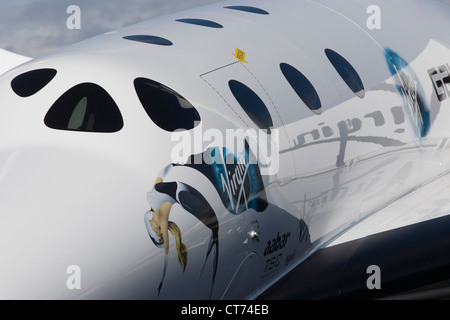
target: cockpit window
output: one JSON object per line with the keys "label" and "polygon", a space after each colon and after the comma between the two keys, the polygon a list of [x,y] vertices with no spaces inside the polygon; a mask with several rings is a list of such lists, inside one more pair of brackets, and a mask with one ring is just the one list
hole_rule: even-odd
{"label": "cockpit window", "polygon": [[123,126],[123,119],[118,107],[110,95],[101,87],[92,83],[82,83],[72,88],[62,95],[53,105],[49,110],[44,120],[45,124],[52,129],[88,132],[110,133],[120,131]]}
{"label": "cockpit window", "polygon": [[292,66],[285,63],[281,63],[280,68],[283,74],[289,83],[296,93],[311,111],[319,116],[322,112],[322,107],[320,99],[315,89],[311,83],[302,73]]}
{"label": "cockpit window", "polygon": [[258,14],[266,15],[270,14],[268,12],[262,9],[256,7],[248,6],[227,6],[223,8],[229,9],[241,11]]}
{"label": "cockpit window", "polygon": [[173,132],[178,129],[183,129],[188,130],[193,128],[198,125],[201,120],[200,116],[195,107],[182,96],[168,87],[155,81],[144,78],[137,78],[134,82],[135,89],[141,103],[148,115],[154,123],[162,129],[171,132]]}
{"label": "cockpit window", "polygon": [[214,28],[222,28],[224,27],[220,24],[213,21],[201,19],[178,19],[175,21],[180,22],[190,24],[207,27]]}
{"label": "cockpit window", "polygon": [[344,58],[340,55],[334,51],[330,49],[325,49],[325,52],[329,60],[341,77],[349,87],[355,94],[357,96],[364,99],[365,93],[364,86],[360,77],[356,71],[350,63]]}
{"label": "cockpit window", "polygon": [[235,80],[229,81],[229,86],[234,96],[243,109],[253,122],[261,129],[267,130],[269,134],[273,126],[273,122],[270,114],[265,104],[257,94],[251,89],[242,83]]}
{"label": "cockpit window", "polygon": [[171,46],[174,44],[169,40],[161,37],[149,35],[131,35],[129,36],[124,36],[123,39],[133,41],[156,45],[165,46]]}
{"label": "cockpit window", "polygon": [[14,78],[11,83],[11,87],[16,94],[21,97],[29,97],[35,94],[45,87],[49,83],[50,83],[57,73],[57,71],[53,69],[39,69],[31,71],[22,74]]}

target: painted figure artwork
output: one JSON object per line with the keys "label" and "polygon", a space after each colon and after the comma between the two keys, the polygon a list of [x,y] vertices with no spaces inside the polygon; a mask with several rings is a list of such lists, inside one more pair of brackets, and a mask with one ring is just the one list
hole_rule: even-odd
{"label": "painted figure artwork", "polygon": [[185,269],[188,263],[188,251],[182,240],[182,235],[177,224],[170,220],[170,212],[174,203],[178,204],[204,224],[211,232],[207,252],[201,270],[201,275],[211,254],[214,266],[211,284],[211,295],[213,290],[219,259],[219,226],[217,214],[213,208],[218,205],[212,204],[195,188],[181,181],[166,181],[165,178],[174,167],[180,167],[191,168],[208,178],[222,201],[222,206],[228,214],[238,215],[250,209],[260,212],[264,211],[268,205],[260,172],[255,159],[246,143],[243,151],[236,155],[228,149],[219,147],[209,148],[201,154],[192,155],[185,164],[170,164],[160,172],[151,190],[146,197],[151,208],[145,215],[145,222],[150,238],[157,247],[164,248],[165,254],[163,274],[161,281],[157,289],[159,294],[163,285],[167,269],[169,249],[169,231],[175,239],[179,264]]}

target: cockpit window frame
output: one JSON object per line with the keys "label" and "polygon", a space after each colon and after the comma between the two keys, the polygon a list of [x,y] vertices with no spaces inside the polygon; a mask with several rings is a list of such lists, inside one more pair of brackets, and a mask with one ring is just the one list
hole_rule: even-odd
{"label": "cockpit window frame", "polygon": [[153,80],[143,77],[139,77],[134,80],[134,85],[136,93],[142,106],[153,123],[163,130],[170,132],[185,130],[191,130],[200,124],[201,120],[200,112],[185,98],[179,93],[165,85]]}
{"label": "cockpit window frame", "polygon": [[80,132],[99,133],[114,133],[119,131],[123,128],[124,124],[123,118],[119,108],[114,100],[106,90],[97,84],[88,82],[84,82],[74,86],[61,95],[49,109],[44,119],[45,125],[49,128],[57,130]]}
{"label": "cockpit window frame", "polygon": [[19,96],[23,98],[31,97],[40,91],[45,87],[55,78],[57,74],[57,70],[52,68],[42,68],[25,72],[15,77],[11,82],[11,87],[14,92]]}

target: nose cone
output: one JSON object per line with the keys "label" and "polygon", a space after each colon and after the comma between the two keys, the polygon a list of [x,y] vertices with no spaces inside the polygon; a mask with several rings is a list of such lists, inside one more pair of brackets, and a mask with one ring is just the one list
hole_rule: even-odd
{"label": "nose cone", "polygon": [[[151,207],[147,197],[161,171],[174,162],[172,156],[182,155],[184,160],[203,146],[194,142],[198,120],[211,119],[225,127],[225,122],[219,114],[200,108],[201,103],[188,102],[196,96],[203,96],[204,92],[178,76],[172,79],[163,65],[126,63],[118,53],[105,56],[102,51],[81,46],[31,62],[0,76],[0,217],[0,299],[70,299],[75,298],[98,299],[140,299],[209,298],[213,289],[226,288],[228,283],[215,280],[218,256],[211,253],[212,230],[202,220],[181,206],[176,198],[165,223],[158,221],[164,231],[157,231],[151,222],[155,211],[161,211],[159,207]],[[207,178],[187,170],[177,181],[183,181],[188,177],[197,188],[206,186]],[[192,135],[180,142],[179,128]],[[163,73],[166,85],[156,81]],[[22,83],[34,90],[19,90]],[[121,118],[111,126],[111,117]],[[36,87],[27,85],[38,78]],[[196,76],[197,81],[204,86],[203,81]],[[210,188],[201,192],[210,194]],[[104,44],[110,49],[115,46]]]}
{"label": "nose cone", "polygon": [[[148,185],[145,180],[117,163],[109,163],[97,155],[86,156],[81,160],[75,153],[66,151],[62,155],[57,151],[36,149],[15,150],[14,152],[1,154],[0,169],[0,251],[2,255],[0,269],[0,298],[7,299],[48,299],[77,298],[98,287],[103,286],[132,267],[137,262],[158,252],[149,239],[143,220],[143,215],[147,209],[146,192]],[[73,266],[78,267],[79,273],[75,272]],[[70,162],[69,157],[78,159]],[[80,281],[80,287],[74,285]]]}
{"label": "nose cone", "polygon": [[[86,79],[86,75],[69,72],[57,63],[49,67],[42,61],[36,65],[30,64],[0,77],[0,181],[0,299],[57,299],[118,297],[123,298],[155,298],[162,264],[152,264],[152,258],[164,254],[150,240],[143,218],[149,207],[146,196],[151,189],[160,169],[170,162],[170,134],[158,129],[146,116],[131,85],[129,90],[119,89],[105,79],[93,76],[93,82],[98,83],[117,105],[124,120],[123,126],[114,132],[77,131],[71,128],[51,128],[44,120],[52,106],[68,92]],[[59,69],[56,77],[38,91],[28,96],[19,96],[11,86],[12,81],[20,74],[43,67]],[[103,288],[117,289],[113,293]],[[83,123],[76,119],[70,123]],[[72,75],[68,81],[66,74]]]}

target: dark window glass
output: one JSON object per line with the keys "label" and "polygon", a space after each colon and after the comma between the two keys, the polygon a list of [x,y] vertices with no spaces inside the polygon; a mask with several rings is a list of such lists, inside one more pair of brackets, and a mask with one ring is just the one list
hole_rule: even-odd
{"label": "dark window glass", "polygon": [[196,25],[213,28],[222,28],[224,27],[220,24],[209,20],[197,19],[179,19],[175,21]]}
{"label": "dark window glass", "polygon": [[364,98],[365,94],[364,86],[360,77],[356,71],[348,61],[340,55],[334,51],[330,49],[325,49],[325,52],[329,60],[341,77],[353,92],[360,98]]}
{"label": "dark window glass", "polygon": [[53,105],[48,112],[44,120],[45,124],[49,127],[53,129],[89,132],[118,132],[123,126],[123,120],[119,109],[113,99],[104,89],[97,85],[92,83],[82,83],[72,88],[62,95]]}
{"label": "dark window glass", "polygon": [[229,9],[243,11],[258,14],[268,15],[269,13],[266,11],[262,9],[250,6],[228,6],[223,8]]}
{"label": "dark window glass", "polygon": [[11,86],[14,92],[21,97],[28,97],[33,95],[38,92],[46,86],[56,75],[57,71],[53,69],[39,69],[24,73],[14,78],[11,83]]}
{"label": "dark window glass", "polygon": [[165,46],[172,46],[173,44],[172,42],[164,38],[148,35],[130,35],[132,36],[127,36],[123,37],[123,39],[140,42],[148,44],[151,44]]}
{"label": "dark window glass", "polygon": [[315,89],[309,80],[299,71],[295,68],[288,64],[284,63],[279,65],[283,74],[289,83],[296,93],[306,105],[310,110],[316,114],[322,114],[322,107],[320,99]]}
{"label": "dark window glass", "polygon": [[144,78],[137,78],[134,82],[135,89],[142,105],[152,121],[162,129],[168,131],[172,132],[178,129],[184,129],[188,130],[193,128],[201,121],[200,116],[195,108],[183,97],[171,89],[157,82]]}
{"label": "dark window glass", "polygon": [[242,83],[235,80],[229,81],[229,86],[234,96],[239,103],[243,109],[255,124],[261,129],[269,130],[268,131],[269,134],[273,125],[272,119],[268,110],[266,106],[259,96],[252,90],[248,87]]}

